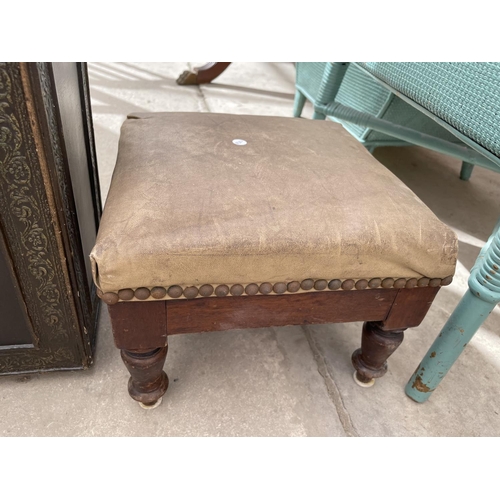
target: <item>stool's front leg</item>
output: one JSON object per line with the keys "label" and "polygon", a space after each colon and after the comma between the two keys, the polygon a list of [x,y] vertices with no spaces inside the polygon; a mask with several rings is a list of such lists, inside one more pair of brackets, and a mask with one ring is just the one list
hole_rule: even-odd
{"label": "stool's front leg", "polygon": [[143,407],[149,409],[158,406],[168,387],[168,377],[162,369],[168,352],[167,337],[166,306],[164,301],[146,301],[144,302],[125,302],[110,304],[108,308],[110,315],[115,344],[121,351],[121,356],[124,363],[131,376],[128,385],[128,391],[131,397]]}
{"label": "stool's front leg", "polygon": [[404,329],[392,330],[385,331],[380,323],[372,322],[366,322],[363,324],[362,339],[362,346],[353,353],[352,358],[352,363],[356,370],[354,377],[355,381],[360,385],[366,387],[374,384],[374,379],[381,377],[387,372],[387,360],[401,344],[404,338]]}
{"label": "stool's front leg", "polygon": [[363,324],[362,339],[362,347],[353,353],[352,362],[356,370],[354,374],[355,382],[362,386],[368,387],[374,384],[375,379],[383,376],[387,370],[387,360],[404,340],[404,330],[420,325],[439,289],[439,286],[429,286],[427,287],[403,288],[399,290],[387,317],[382,322],[367,322]]}
{"label": "stool's front leg", "polygon": [[163,366],[167,355],[168,346],[147,351],[139,351],[121,350],[121,356],[123,361],[131,376],[128,385],[128,391],[131,397],[139,403],[144,409],[151,409],[157,407],[161,403],[162,397],[167,390],[169,382],[167,375],[163,370]]}

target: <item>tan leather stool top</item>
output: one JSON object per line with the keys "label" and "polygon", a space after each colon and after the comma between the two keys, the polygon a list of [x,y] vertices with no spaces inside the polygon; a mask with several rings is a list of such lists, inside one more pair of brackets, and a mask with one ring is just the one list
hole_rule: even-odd
{"label": "tan leather stool top", "polygon": [[330,121],[318,121],[290,118],[198,113],[131,114],[122,127],[118,157],[96,244],[91,255],[95,282],[104,300],[110,304],[120,301],[195,298],[210,296],[296,293],[308,291],[445,285],[452,281],[457,253],[457,237],[402,182],[375,159],[341,126]]}

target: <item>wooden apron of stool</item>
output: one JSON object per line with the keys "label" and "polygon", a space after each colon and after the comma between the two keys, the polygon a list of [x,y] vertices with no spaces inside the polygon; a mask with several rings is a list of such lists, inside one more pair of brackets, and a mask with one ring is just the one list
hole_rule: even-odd
{"label": "wooden apron of stool", "polygon": [[353,353],[352,359],[358,381],[366,383],[385,374],[387,370],[387,360],[402,342],[404,329],[418,326],[424,318],[440,288],[427,286],[407,289],[378,289],[304,293],[296,295],[283,295],[226,297],[136,302],[122,302],[108,306],[111,320],[115,344],[121,351],[123,360],[131,376],[128,385],[130,397],[146,406],[154,405],[168,389],[168,378],[163,370],[168,348],[167,336],[176,334],[296,325],[354,322],[364,320],[361,347]]}

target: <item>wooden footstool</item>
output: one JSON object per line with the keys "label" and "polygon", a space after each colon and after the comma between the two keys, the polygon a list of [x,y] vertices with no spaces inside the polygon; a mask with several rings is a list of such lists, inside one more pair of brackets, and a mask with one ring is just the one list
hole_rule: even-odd
{"label": "wooden footstool", "polygon": [[163,366],[167,353],[167,337],[174,334],[304,324],[364,321],[361,346],[352,356],[356,382],[367,386],[387,371],[386,361],[402,341],[405,328],[419,326],[441,286],[451,283],[457,255],[457,237],[403,184],[337,123],[290,118],[190,113],[131,114],[122,127],[117,162],[95,246],[91,255],[94,277],[101,299],[108,304],[115,343],[131,376],[128,387],[131,397],[146,408],[158,405],[169,384]]}

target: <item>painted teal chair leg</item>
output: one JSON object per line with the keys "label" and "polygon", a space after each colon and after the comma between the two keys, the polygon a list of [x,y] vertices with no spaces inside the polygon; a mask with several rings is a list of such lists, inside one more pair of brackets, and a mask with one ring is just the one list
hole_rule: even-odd
{"label": "painted teal chair leg", "polygon": [[321,103],[327,103],[331,101],[334,101],[347,69],[348,65],[347,63],[332,63],[330,62],[326,64],[321,83],[319,87],[315,102],[315,108],[313,116],[313,119],[318,120],[326,120],[326,115],[316,109],[316,104]]}
{"label": "painted teal chair leg", "polygon": [[302,113],[306,101],[306,97],[298,90],[296,90],[295,95],[293,112],[293,116],[296,117],[300,117]]}
{"label": "painted teal chair leg", "polygon": [[460,179],[466,181],[470,179],[474,166],[473,164],[464,161],[462,164],[460,175]]}
{"label": "painted teal chair leg", "polygon": [[500,301],[500,228],[498,224],[495,231],[481,252],[471,272],[469,280],[469,289],[464,296],[414,373],[406,387],[406,394],[415,401],[422,403],[427,400],[462,352],[465,347],[493,309]]}
{"label": "painted teal chair leg", "polygon": [[460,355],[467,344],[496,305],[483,301],[468,290],[451,316],[443,329],[426,354],[415,372],[406,387],[406,394],[416,402],[422,403],[427,400]]}
{"label": "painted teal chair leg", "polygon": [[314,111],[313,115],[313,119],[316,120],[324,120],[326,119],[326,115],[323,114],[316,111]]}

